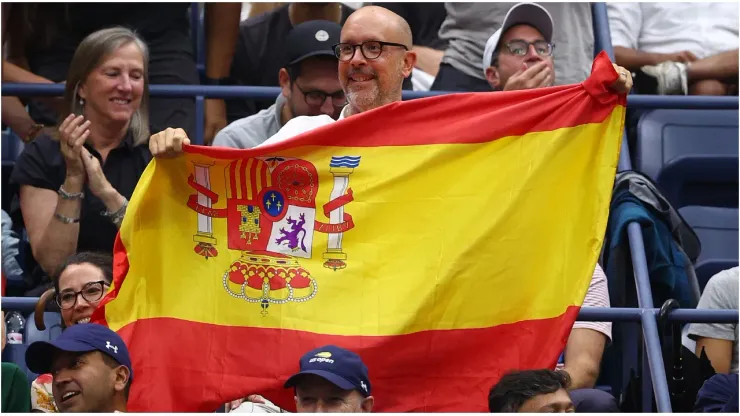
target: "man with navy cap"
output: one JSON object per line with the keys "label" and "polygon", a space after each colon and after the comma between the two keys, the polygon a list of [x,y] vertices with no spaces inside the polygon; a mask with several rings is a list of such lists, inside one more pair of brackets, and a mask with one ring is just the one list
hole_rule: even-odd
{"label": "man with navy cap", "polygon": [[299,116],[313,116],[325,114],[336,120],[346,102],[345,95],[338,81],[337,59],[332,46],[339,42],[341,26],[334,22],[323,20],[311,20],[295,26],[286,37],[284,47],[287,53],[288,59],[284,67],[279,70],[278,78],[282,90],[275,103],[270,107],[248,117],[236,120],[218,133],[213,144],[215,146],[238,148],[251,148],[257,146],[276,133],[290,120]]}
{"label": "man with navy cap", "polygon": [[69,327],[55,340],[51,342],[42,341],[31,343],[26,352],[26,362],[29,369],[37,374],[51,373],[53,378],[52,391],[57,408],[63,413],[74,412],[126,412],[128,395],[133,375],[129,353],[125,344],[118,334],[104,326],[88,323]]}
{"label": "man with navy cap", "polygon": [[285,388],[294,388],[297,413],[368,413],[372,411],[374,398],[371,394],[371,386],[368,376],[368,369],[357,354],[348,350],[332,345],[328,345],[313,350],[304,355],[300,360],[300,371],[289,378],[285,384]]}

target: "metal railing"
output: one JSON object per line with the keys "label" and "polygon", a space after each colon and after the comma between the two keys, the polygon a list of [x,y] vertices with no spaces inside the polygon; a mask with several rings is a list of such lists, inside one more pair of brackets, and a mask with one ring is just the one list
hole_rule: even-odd
{"label": "metal railing", "polygon": [[[581,308],[578,320],[591,321],[635,322],[642,326],[643,338],[643,353],[648,365],[643,367],[643,410],[651,410],[654,392],[658,412],[671,412],[670,398],[658,330],[658,311],[653,304],[642,233],[639,224],[632,223],[628,225],[628,235],[639,308]],[[196,135],[193,139],[194,144],[203,144],[204,98],[231,98],[274,99],[280,92],[279,87],[241,86],[163,85],[150,85],[150,95],[156,97],[195,97]],[[654,108],[677,109],[738,109],[739,97],[702,97],[630,95],[627,100],[628,108],[650,109]],[[688,309],[677,309],[667,313],[666,320],[677,322],[714,322],[719,323],[738,322],[738,310],[715,311]],[[595,51],[605,50],[614,61],[605,3],[592,3]],[[58,84],[24,84],[2,83],[2,96],[61,96],[65,86]],[[3,297],[2,308],[6,310],[31,311],[35,305],[38,298]],[[618,171],[631,169],[628,144],[625,135],[618,165]],[[447,94],[451,92],[436,91],[426,92],[403,91],[404,100]],[[193,32],[199,37],[197,44],[202,45],[203,28],[201,24]],[[201,65],[203,51],[195,51]],[[194,11],[193,22],[197,18]]]}

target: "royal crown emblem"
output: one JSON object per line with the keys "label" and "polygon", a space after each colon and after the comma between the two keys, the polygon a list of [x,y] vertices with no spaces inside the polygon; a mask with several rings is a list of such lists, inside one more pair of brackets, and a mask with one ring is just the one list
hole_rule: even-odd
{"label": "royal crown emblem", "polygon": [[227,218],[227,249],[241,251],[240,257],[232,263],[223,276],[223,287],[230,296],[261,305],[262,314],[266,314],[270,305],[291,302],[305,302],[315,297],[318,291],[318,284],[310,272],[301,266],[300,260],[313,258],[313,239],[316,232],[329,234],[326,250],[322,254],[324,267],[337,271],[347,267],[347,255],[342,248],[343,234],[355,227],[351,215],[343,210],[354,199],[349,183],[350,176],[360,163],[360,157],[342,156],[330,159],[329,170],[333,177],[333,186],[329,201],[322,206],[324,216],[330,219],[328,223],[317,221],[316,200],[319,188],[319,176],[314,164],[301,159],[276,157],[237,159],[224,168],[226,208],[214,209],[220,197],[211,187],[212,164],[194,163],[194,171],[188,179],[188,184],[197,192],[189,197],[187,205],[198,213],[194,252],[206,259],[218,256],[217,241],[213,234],[212,222],[214,218]]}

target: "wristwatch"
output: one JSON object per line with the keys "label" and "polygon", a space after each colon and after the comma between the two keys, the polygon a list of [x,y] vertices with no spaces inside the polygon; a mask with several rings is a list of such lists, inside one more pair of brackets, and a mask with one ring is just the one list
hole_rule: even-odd
{"label": "wristwatch", "polygon": [[25,143],[29,143],[33,141],[43,129],[45,125],[41,124],[34,124],[30,129],[27,134],[23,137],[22,141]]}

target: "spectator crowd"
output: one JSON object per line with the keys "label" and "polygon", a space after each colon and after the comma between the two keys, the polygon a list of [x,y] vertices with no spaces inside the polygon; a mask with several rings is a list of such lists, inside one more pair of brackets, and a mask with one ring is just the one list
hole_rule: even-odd
{"label": "spectator crowd", "polygon": [[[590,3],[381,3],[354,8],[342,3],[284,3],[240,21],[241,3],[205,3],[205,68],[197,68],[187,3],[3,3],[3,82],[63,83],[64,98],[2,97],[2,122],[26,143],[8,180],[18,191],[2,213],[2,278],[19,282],[3,294],[54,297],[65,329],[55,341],[31,343],[25,355],[27,367],[39,376],[30,382],[12,363],[3,363],[2,412],[125,412],[129,389],[135,378],[127,347],[117,334],[88,320],[112,282],[112,246],[138,181],[151,159],[176,157],[196,134],[194,99],[149,97],[149,86],[157,84],[278,86],[281,92],[275,100],[240,99],[206,99],[203,137],[207,145],[246,149],[281,141],[318,127],[401,100],[403,89],[491,93],[580,83],[589,75],[595,47]],[[702,95],[737,95],[738,76],[738,5],[733,3],[609,3],[608,10],[617,79],[610,88],[619,93]],[[491,412],[619,412],[618,399],[597,386],[604,351],[613,338],[611,322],[576,322],[556,368],[513,370],[491,387],[487,405]],[[294,391],[297,412],[373,412],[372,372],[357,354],[333,344],[306,352],[284,386]],[[698,396],[697,410],[737,411],[738,337],[737,324],[692,324],[687,329],[698,357],[704,352],[718,374]],[[738,309],[738,267],[720,272],[707,283],[698,308]],[[610,307],[607,276],[597,263],[582,306]],[[270,400],[257,393],[224,405],[230,412],[282,412]],[[715,394],[734,389],[734,398]],[[333,360],[315,359],[328,353]]]}

